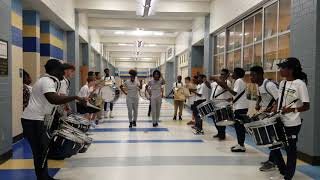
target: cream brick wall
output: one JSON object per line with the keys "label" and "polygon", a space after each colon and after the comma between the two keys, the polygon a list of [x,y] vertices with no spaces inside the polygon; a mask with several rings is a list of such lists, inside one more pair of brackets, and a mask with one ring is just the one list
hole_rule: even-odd
{"label": "cream brick wall", "polygon": [[30,75],[32,79],[33,83],[40,77],[40,71],[41,67],[40,60],[40,53],[28,52],[24,52],[23,55],[23,67]]}
{"label": "cream brick wall", "polygon": [[200,17],[196,18],[193,22],[192,27],[192,44],[194,44],[198,42],[204,38],[205,28],[205,17]]}
{"label": "cream brick wall", "polygon": [[175,49],[176,55],[179,55],[180,54],[189,48],[189,41],[191,34],[191,32],[182,32],[177,36],[176,40]]}
{"label": "cream brick wall", "polygon": [[79,21],[79,25],[78,32],[81,37],[86,41],[88,42],[89,38],[88,29],[88,22],[87,15],[84,13],[79,13],[78,15]]}
{"label": "cream brick wall", "polygon": [[210,9],[210,31],[211,33],[215,31],[224,25],[237,17],[262,1],[263,0],[214,0],[211,2]]}

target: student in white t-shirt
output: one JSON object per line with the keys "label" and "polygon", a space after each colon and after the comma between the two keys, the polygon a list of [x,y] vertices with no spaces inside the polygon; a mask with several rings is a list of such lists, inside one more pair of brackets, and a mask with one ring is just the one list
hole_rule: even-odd
{"label": "student in white t-shirt", "polygon": [[47,140],[46,129],[44,123],[45,117],[51,116],[51,120],[53,117],[54,108],[58,105],[64,104],[72,101],[77,100],[83,103],[87,102],[84,99],[77,96],[62,96],[58,94],[60,86],[60,82],[63,78],[63,70],[61,62],[55,59],[51,59],[46,62],[45,69],[47,74],[36,81],[32,89],[28,105],[25,109],[22,115],[21,119],[23,130],[23,134],[25,138],[29,143],[31,147],[33,155],[35,171],[36,173],[37,179],[44,179],[42,180],[53,179],[49,177],[48,170],[47,162],[46,160],[43,168],[42,166],[43,161],[45,158],[45,150],[47,146]]}
{"label": "student in white t-shirt", "polygon": [[[190,81],[190,77],[188,77],[185,79],[186,83],[184,84],[186,84],[186,88],[188,88],[190,93],[190,97],[188,98],[189,104],[191,108],[191,110],[196,99],[197,98],[195,92],[196,94],[198,82],[198,78],[199,77],[195,76],[193,77],[192,78],[192,82],[187,82]],[[187,123],[187,125],[195,125],[195,117],[193,113],[192,114],[192,120]]]}
{"label": "student in white t-shirt", "polygon": [[[262,67],[260,66],[255,66],[250,68],[250,74],[251,82],[256,84],[257,86],[257,90],[258,100],[257,100],[255,109],[258,111],[269,112],[271,112],[273,106],[277,103],[279,91],[278,86],[272,81],[264,78],[264,71]],[[273,151],[271,150],[269,155],[269,159],[266,161],[261,163],[262,167],[259,168],[259,170],[264,172],[274,170],[276,169],[276,167],[274,159]]]}
{"label": "student in white t-shirt", "polygon": [[[64,76],[63,80],[60,81],[61,85],[59,92],[60,95],[68,96],[70,91],[70,86],[71,84],[70,79],[74,77],[75,73],[75,69],[74,65],[73,65],[66,63],[62,65],[64,70]],[[66,113],[70,112],[71,110],[71,106],[70,108],[69,104],[66,104],[61,106]]]}
{"label": "student in white t-shirt", "polygon": [[[217,82],[212,82],[211,84],[212,92],[210,98],[210,100],[214,101],[216,107],[223,107],[229,104],[232,99],[232,95],[225,89],[219,85],[218,84]],[[217,126],[213,116],[209,117],[214,120],[213,121],[215,125],[218,132],[215,136],[212,137],[217,138],[219,138],[219,140],[225,140],[226,132],[225,134],[226,126]],[[230,74],[228,69],[222,69],[219,78],[222,81],[227,83],[228,87],[230,87],[230,89],[232,85],[228,78]]]}
{"label": "student in white t-shirt", "polygon": [[226,82],[221,81],[217,79],[215,81],[221,86],[225,89],[229,91],[233,96],[233,105],[234,115],[236,120],[234,125],[236,131],[238,144],[232,147],[231,146],[231,151],[234,152],[245,152],[246,150],[245,146],[244,145],[245,139],[245,135],[246,131],[244,125],[241,121],[245,120],[244,119],[243,115],[246,115],[248,111],[248,103],[246,91],[246,84],[243,79],[245,72],[242,68],[234,68],[234,73],[233,71],[232,78],[235,80],[233,89],[232,89],[228,86]]}
{"label": "student in white t-shirt", "polygon": [[287,163],[284,162],[280,149],[274,150],[275,161],[281,174],[283,175],[285,180],[291,180],[295,173],[297,157],[297,142],[302,123],[302,120],[299,113],[307,111],[310,109],[310,101],[306,84],[307,84],[307,76],[302,70],[301,64],[297,58],[288,58],[283,62],[279,64],[280,72],[281,76],[285,78],[286,80],[281,81],[279,88],[279,98],[277,110],[281,110],[282,114],[282,120],[288,139],[288,147],[286,147],[287,157]]}
{"label": "student in white t-shirt", "polygon": [[[104,105],[105,117],[107,117],[108,116],[108,112],[109,114],[109,118],[113,118],[114,117],[112,113],[114,104],[113,102],[108,102],[106,99]],[[105,76],[102,79],[105,81],[112,81],[112,83],[114,86],[116,82],[114,76],[112,76],[110,75],[110,71],[107,67],[106,69],[104,69]]]}
{"label": "student in white t-shirt", "polygon": [[194,128],[196,131],[195,135],[200,135],[204,134],[203,127],[203,121],[199,114],[197,107],[199,105],[204,102],[209,100],[209,91],[211,88],[210,82],[207,81],[207,79],[206,75],[199,75],[198,79],[198,83],[197,90],[195,93],[196,95],[196,99],[192,108],[192,109],[195,119],[196,122]]}

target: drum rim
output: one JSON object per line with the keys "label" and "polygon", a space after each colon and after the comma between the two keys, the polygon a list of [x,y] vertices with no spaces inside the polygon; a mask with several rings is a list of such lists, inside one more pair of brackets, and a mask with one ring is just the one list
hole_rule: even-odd
{"label": "drum rim", "polygon": [[276,117],[269,117],[261,120],[248,123],[245,124],[245,127],[257,129],[256,128],[266,127],[267,126],[274,125],[278,122],[276,122]]}
{"label": "drum rim", "polygon": [[[220,125],[220,126],[229,126],[235,124],[235,121],[233,120],[223,120],[215,123],[219,126]],[[233,122],[229,124],[229,123],[226,125],[227,124],[222,125],[219,124],[223,123],[221,122]]]}
{"label": "drum rim", "polygon": [[225,107],[230,107],[233,111],[232,105],[225,105],[227,106],[220,107],[216,107],[214,111],[218,111],[219,110],[227,108]]}
{"label": "drum rim", "polygon": [[77,128],[74,127],[68,124],[64,123],[60,124],[60,129],[66,129],[71,130],[75,133],[84,133],[82,131]]}

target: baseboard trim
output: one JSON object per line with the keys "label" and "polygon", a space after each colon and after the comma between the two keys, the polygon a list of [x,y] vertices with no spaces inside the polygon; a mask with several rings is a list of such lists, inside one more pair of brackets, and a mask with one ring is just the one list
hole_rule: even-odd
{"label": "baseboard trim", "polygon": [[0,156],[0,164],[4,163],[5,162],[11,158],[13,154],[12,148],[11,150],[10,150],[7,152],[1,155]]}
{"label": "baseboard trim", "polygon": [[18,135],[14,137],[13,138],[13,143],[15,143],[21,140],[22,138],[23,140],[23,134],[22,133]]}
{"label": "baseboard trim", "polygon": [[320,165],[320,156],[311,156],[305,153],[298,151],[298,157],[299,159],[308,163],[312,165]]}

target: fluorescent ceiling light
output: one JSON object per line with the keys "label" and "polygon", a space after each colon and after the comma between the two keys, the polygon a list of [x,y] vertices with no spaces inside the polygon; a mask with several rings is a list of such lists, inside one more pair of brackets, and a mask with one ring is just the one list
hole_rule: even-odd
{"label": "fluorescent ceiling light", "polygon": [[157,0],[137,0],[137,7],[136,14],[139,16],[145,17],[146,16],[154,15],[155,13],[156,6],[157,2]]}
{"label": "fluorescent ceiling light", "polygon": [[133,58],[117,58],[120,60],[131,60]]}
{"label": "fluorescent ceiling light", "polygon": [[154,32],[154,35],[157,36],[163,36],[164,34],[164,32]]}
{"label": "fluorescent ceiling light", "polygon": [[134,46],[132,44],[120,43],[117,45],[122,46]]}
{"label": "fluorescent ceiling light", "polygon": [[147,44],[144,46],[153,47],[157,46],[157,44]]}
{"label": "fluorescent ceiling light", "polygon": [[124,35],[126,33],[123,31],[116,31],[114,34],[120,35]]}
{"label": "fluorescent ceiling light", "polygon": [[152,60],[152,58],[150,58],[144,57],[146,58],[141,58],[141,60]]}

